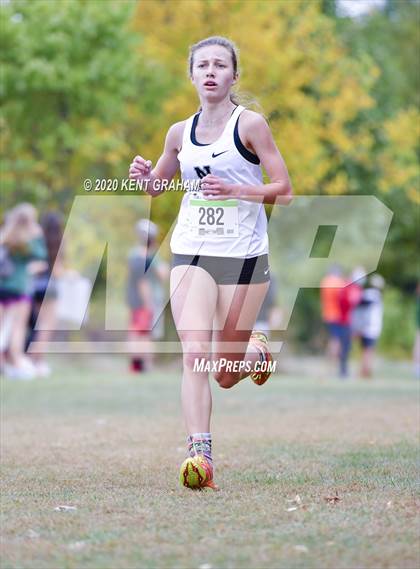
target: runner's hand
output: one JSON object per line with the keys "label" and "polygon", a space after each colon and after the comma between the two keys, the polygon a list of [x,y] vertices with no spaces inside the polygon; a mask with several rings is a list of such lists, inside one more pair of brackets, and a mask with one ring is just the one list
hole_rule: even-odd
{"label": "runner's hand", "polygon": [[146,160],[140,156],[136,156],[130,166],[129,171],[129,179],[140,180],[149,179],[152,168],[152,163],[150,160]]}
{"label": "runner's hand", "polygon": [[227,199],[236,197],[236,192],[235,185],[226,183],[225,181],[218,177],[211,174],[208,174],[202,179],[200,184],[203,196],[207,199]]}

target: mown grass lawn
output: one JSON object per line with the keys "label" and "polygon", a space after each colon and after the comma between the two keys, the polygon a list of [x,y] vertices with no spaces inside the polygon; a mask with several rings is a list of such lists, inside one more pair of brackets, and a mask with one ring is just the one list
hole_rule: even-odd
{"label": "mown grass lawn", "polygon": [[[2,382],[2,521],[2,568],[186,568],[376,568],[419,567],[418,469],[419,418],[418,385],[413,379],[387,374],[371,383],[349,382],[277,375],[261,389],[246,381],[228,392],[214,387],[213,443],[217,482],[221,492],[193,492],[178,486],[178,468],[184,457],[184,433],[179,404],[180,371],[177,367],[143,376],[129,376],[121,359],[109,357],[92,360],[82,356],[64,360],[56,357],[54,377],[29,383]],[[55,511],[58,505],[74,506],[75,510]]]}

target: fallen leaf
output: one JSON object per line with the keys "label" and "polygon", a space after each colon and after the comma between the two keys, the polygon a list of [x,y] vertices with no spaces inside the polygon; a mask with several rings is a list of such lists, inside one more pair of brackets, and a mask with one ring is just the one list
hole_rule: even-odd
{"label": "fallen leaf", "polygon": [[302,501],[299,495],[296,495],[293,499],[289,499],[285,501],[293,505],[286,509],[287,512],[291,512],[296,510],[300,508],[305,509],[306,509],[306,506],[303,506]]}
{"label": "fallen leaf", "polygon": [[75,542],[68,544],[67,548],[70,550],[75,551],[79,551],[85,547],[86,546],[86,542],[82,541],[78,541],[76,542]]}
{"label": "fallen leaf", "polygon": [[286,500],[286,501],[290,503],[294,503],[298,505],[299,505],[303,502],[302,501],[299,495],[296,495],[295,498]]}
{"label": "fallen leaf", "polygon": [[66,505],[60,505],[56,507],[53,509],[56,511],[76,511],[77,509],[77,507]]}
{"label": "fallen leaf", "polygon": [[337,490],[334,496],[328,496],[324,497],[324,501],[325,501],[328,503],[336,503],[340,501],[341,501],[341,499],[338,495],[338,494]]}

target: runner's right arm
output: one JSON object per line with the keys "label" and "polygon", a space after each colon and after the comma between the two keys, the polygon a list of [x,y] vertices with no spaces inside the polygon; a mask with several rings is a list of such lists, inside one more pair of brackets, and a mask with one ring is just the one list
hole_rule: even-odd
{"label": "runner's right arm", "polygon": [[179,163],[177,155],[181,148],[183,131],[185,125],[185,121],[181,121],[171,126],[167,134],[163,152],[156,165],[152,170],[152,162],[140,156],[136,156],[130,166],[129,173],[129,178],[140,181],[149,180],[145,187],[147,193],[154,197],[161,194],[164,190],[159,183],[160,180],[169,183],[175,175],[179,168]]}

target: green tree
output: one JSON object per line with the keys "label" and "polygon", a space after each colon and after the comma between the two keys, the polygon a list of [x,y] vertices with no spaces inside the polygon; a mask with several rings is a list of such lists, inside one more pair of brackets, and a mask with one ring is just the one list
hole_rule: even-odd
{"label": "green tree", "polygon": [[420,76],[418,72],[418,55],[420,51],[420,36],[418,32],[420,21],[420,4],[416,1],[408,0],[404,2],[388,0],[383,10],[377,10],[363,18],[355,20],[350,18],[337,19],[337,29],[348,50],[356,60],[362,60],[367,57],[374,61],[380,72],[371,92],[376,102],[375,106],[364,111],[358,119],[364,122],[373,142],[371,151],[366,157],[364,164],[348,161],[346,167],[358,181],[359,191],[366,193],[376,193],[380,199],[394,211],[394,219],[383,255],[380,269],[389,282],[405,289],[412,288],[418,276],[417,251],[420,192],[419,148],[420,122]]}
{"label": "green tree", "polygon": [[5,206],[22,199],[30,199],[39,204],[51,203],[67,205],[74,193],[80,190],[83,179],[98,174],[107,175],[116,173],[129,153],[125,140],[124,121],[128,121],[126,103],[135,96],[141,74],[135,75],[135,35],[129,32],[129,21],[134,7],[134,3],[113,1],[101,2],[77,0],[62,2],[44,0],[32,1],[13,0],[1,6],[0,60],[1,70],[0,98],[2,106],[1,122],[2,184]]}

